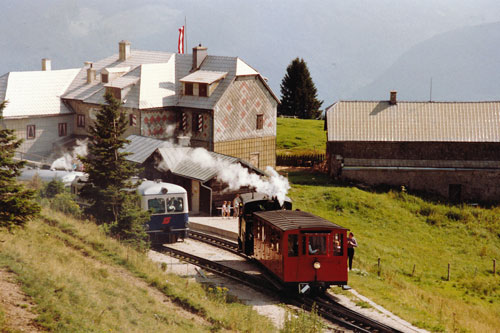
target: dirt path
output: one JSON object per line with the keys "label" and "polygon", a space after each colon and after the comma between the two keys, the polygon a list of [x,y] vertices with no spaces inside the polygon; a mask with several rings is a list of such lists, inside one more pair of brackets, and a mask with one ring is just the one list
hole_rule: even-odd
{"label": "dirt path", "polygon": [[4,312],[4,325],[0,329],[23,332],[42,332],[35,322],[36,315],[33,311],[33,302],[27,295],[23,293],[20,287],[17,283],[14,274],[0,268],[0,310]]}

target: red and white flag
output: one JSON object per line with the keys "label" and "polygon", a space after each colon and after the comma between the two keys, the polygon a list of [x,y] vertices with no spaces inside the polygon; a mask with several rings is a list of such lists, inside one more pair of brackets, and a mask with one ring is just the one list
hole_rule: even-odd
{"label": "red and white flag", "polygon": [[178,48],[178,53],[180,54],[184,54],[184,26],[180,27],[182,28],[179,28]]}

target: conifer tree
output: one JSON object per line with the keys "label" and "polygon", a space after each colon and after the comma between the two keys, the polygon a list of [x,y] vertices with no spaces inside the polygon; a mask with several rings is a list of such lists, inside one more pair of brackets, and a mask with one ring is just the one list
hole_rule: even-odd
{"label": "conifer tree", "polygon": [[130,181],[132,177],[138,173],[137,168],[124,158],[130,154],[120,151],[128,141],[122,137],[128,126],[125,114],[120,111],[120,102],[107,92],[105,98],[106,102],[96,116],[96,123],[89,128],[90,135],[88,151],[88,155],[80,158],[83,163],[85,171],[88,175],[88,179],[80,194],[90,205],[85,212],[93,216],[100,223],[117,223],[128,192],[123,189],[133,190],[137,186]]}
{"label": "conifer tree", "polygon": [[303,59],[295,58],[287,68],[287,71],[281,83],[281,103],[278,107],[278,115],[295,116],[302,119],[313,119],[318,117],[321,112],[319,109],[324,101],[317,100],[317,90],[310,75],[307,65]]}
{"label": "conifer tree", "polygon": [[[26,188],[17,182],[16,177],[20,175],[22,169],[26,161],[14,161],[15,152],[20,146],[23,140],[16,138],[14,131],[6,128],[0,129],[0,227],[5,227],[9,229],[16,226],[22,226],[29,220],[39,215],[40,210],[40,206],[34,201],[35,191]],[[3,117],[3,110],[8,102],[4,101],[0,105],[0,121]]]}

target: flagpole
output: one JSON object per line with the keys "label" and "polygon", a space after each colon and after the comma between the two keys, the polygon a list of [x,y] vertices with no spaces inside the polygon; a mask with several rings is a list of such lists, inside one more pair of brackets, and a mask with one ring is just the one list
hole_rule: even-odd
{"label": "flagpole", "polygon": [[183,36],[184,40],[183,43],[184,41],[185,54],[188,54],[187,39],[186,35],[187,29],[186,15],[185,18],[184,32]]}

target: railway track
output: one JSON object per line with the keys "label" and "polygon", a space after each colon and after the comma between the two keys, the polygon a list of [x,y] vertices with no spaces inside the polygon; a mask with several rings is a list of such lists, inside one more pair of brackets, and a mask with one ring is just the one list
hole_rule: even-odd
{"label": "railway track", "polygon": [[[161,246],[160,251],[168,254],[195,265],[215,274],[221,275],[246,285],[258,291],[266,291],[274,293],[286,302],[309,311],[315,308],[318,314],[327,320],[355,332],[367,332],[396,333],[400,331],[358,313],[337,303],[330,295],[326,294],[322,296],[296,296],[290,297],[290,293],[285,293],[286,287],[278,285],[267,276],[257,276],[248,274],[227,266],[166,246]],[[192,231],[189,232],[191,238],[217,247],[244,257],[249,258],[238,252],[236,243],[214,236]]]}

